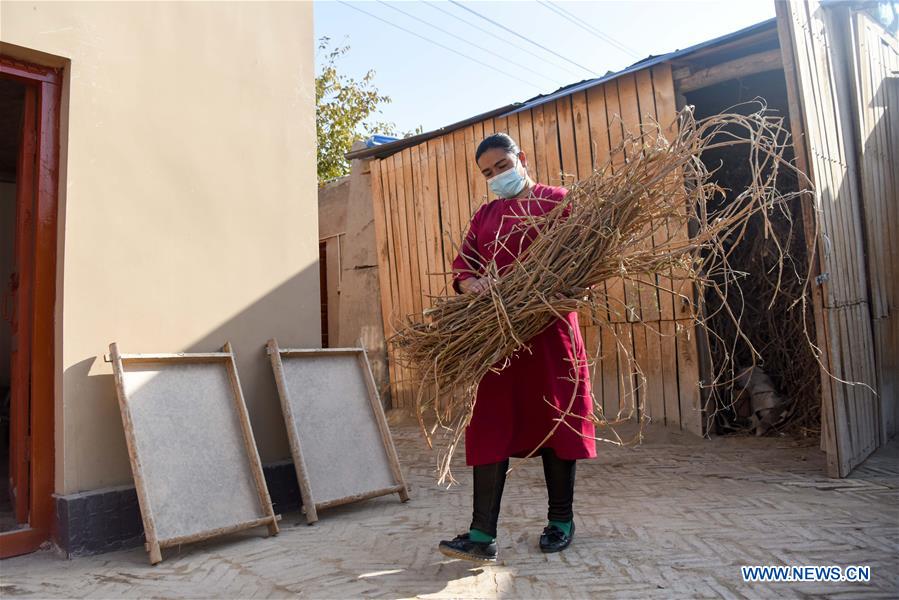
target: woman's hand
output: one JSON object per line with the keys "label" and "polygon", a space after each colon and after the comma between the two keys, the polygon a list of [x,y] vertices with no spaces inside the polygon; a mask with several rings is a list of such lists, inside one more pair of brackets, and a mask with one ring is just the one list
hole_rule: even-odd
{"label": "woman's hand", "polygon": [[461,280],[459,284],[460,287],[465,294],[477,294],[481,293],[489,288],[489,280],[485,277],[476,278],[472,277]]}

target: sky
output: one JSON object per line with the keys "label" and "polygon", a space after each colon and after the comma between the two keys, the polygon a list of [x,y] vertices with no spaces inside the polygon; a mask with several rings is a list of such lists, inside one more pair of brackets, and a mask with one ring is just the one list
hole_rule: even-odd
{"label": "sky", "polygon": [[[314,6],[315,38],[329,37],[333,46],[350,46],[350,50],[338,60],[338,71],[359,80],[370,68],[375,71],[374,86],[391,99],[372,120],[393,122],[401,133],[420,127],[429,131],[502,106],[554,91],[560,87],[621,69],[642,58],[684,48],[774,17],[774,0],[683,1],[679,0],[483,1],[364,1],[316,0]],[[320,66],[323,56],[316,54],[316,65]]]}

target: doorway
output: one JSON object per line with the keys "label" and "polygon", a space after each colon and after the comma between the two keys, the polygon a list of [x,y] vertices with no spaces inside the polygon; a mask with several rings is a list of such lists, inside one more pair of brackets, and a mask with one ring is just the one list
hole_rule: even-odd
{"label": "doorway", "polygon": [[[726,308],[719,297],[710,291],[702,298],[710,332],[705,349],[709,373],[703,379],[719,384],[709,388],[715,415],[714,429],[719,435],[736,434],[787,436],[812,443],[821,442],[821,384],[818,364],[809,342],[815,339],[815,323],[810,300],[802,303],[803,283],[810,269],[800,198],[795,198],[782,210],[752,217],[747,227],[727,240],[730,267],[744,274],[740,279],[740,293],[729,293]],[[790,131],[787,91],[782,68],[739,76],[684,93],[686,103],[694,105],[698,120],[721,112],[753,112],[763,105],[784,119],[785,130]],[[749,148],[743,145],[719,149],[703,154],[702,159],[708,169],[715,172],[711,179],[725,190],[717,202],[724,204],[735,201],[736,194],[751,183]],[[798,191],[800,183],[796,174],[781,168],[776,185],[782,193]],[[743,331],[738,334],[730,315],[739,315]],[[793,161],[793,147],[789,144],[783,158]]]}
{"label": "doorway", "polygon": [[0,423],[0,559],[33,551],[51,538],[53,526],[54,444],[55,325],[59,146],[59,125],[61,70],[28,63],[0,53],[0,290]]}

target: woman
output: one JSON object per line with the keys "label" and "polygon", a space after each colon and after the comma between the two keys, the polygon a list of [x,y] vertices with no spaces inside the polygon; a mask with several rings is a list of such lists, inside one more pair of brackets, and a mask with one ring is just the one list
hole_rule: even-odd
{"label": "woman", "polygon": [[[587,358],[576,311],[559,317],[512,356],[507,366],[498,373],[490,371],[480,380],[471,421],[465,432],[467,465],[473,467],[473,518],[468,532],[439,543],[439,550],[447,556],[480,562],[495,562],[498,514],[510,457],[524,458],[533,451],[554,427],[566,408],[570,413],[538,450],[542,459],[549,501],[548,522],[539,541],[542,552],[556,552],[566,548],[574,537],[573,502],[576,460],[596,457],[593,423],[585,418],[593,412]],[[460,251],[453,264],[453,287],[457,293],[481,294],[491,285],[484,275],[484,265],[494,259],[500,275],[530,243],[538,232],[524,223],[520,216],[544,214],[566,195],[568,189],[535,183],[527,172],[527,158],[510,136],[500,133],[485,138],[477,148],[475,159],[492,192],[499,197],[476,210]]]}

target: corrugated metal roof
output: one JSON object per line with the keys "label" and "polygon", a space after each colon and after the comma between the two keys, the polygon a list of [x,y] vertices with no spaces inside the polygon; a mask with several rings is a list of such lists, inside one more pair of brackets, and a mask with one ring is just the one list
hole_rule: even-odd
{"label": "corrugated metal roof", "polygon": [[685,57],[705,49],[726,43],[770,29],[776,28],[776,19],[772,18],[745,28],[695,45],[684,49],[657,56],[649,56],[620,71],[608,73],[601,77],[577,82],[561,88],[549,94],[539,95],[525,101],[515,103],[421,134],[375,147],[350,152],[346,155],[346,159],[366,158],[373,157],[384,158],[404,149],[476,122],[491,118],[507,116],[541,105],[637,71],[665,62]]}

